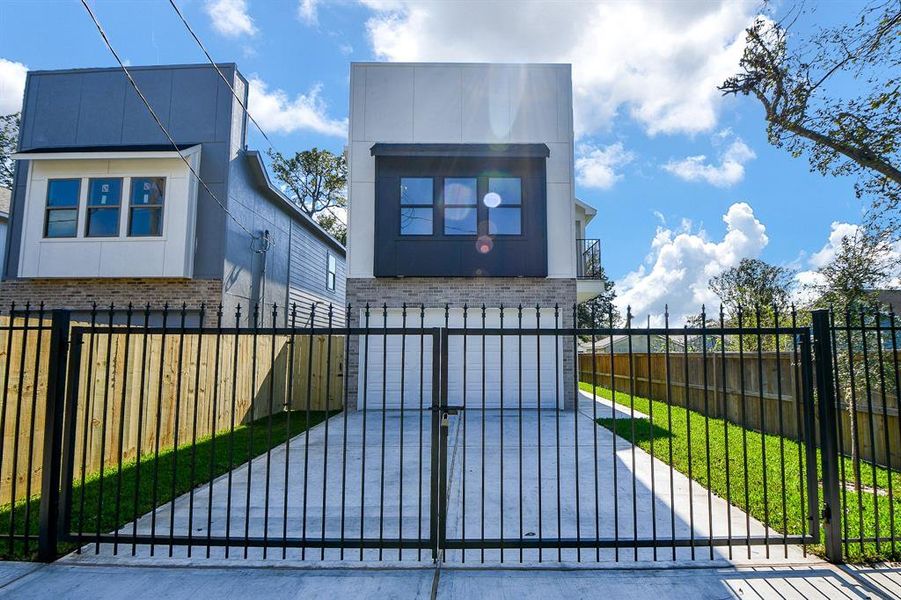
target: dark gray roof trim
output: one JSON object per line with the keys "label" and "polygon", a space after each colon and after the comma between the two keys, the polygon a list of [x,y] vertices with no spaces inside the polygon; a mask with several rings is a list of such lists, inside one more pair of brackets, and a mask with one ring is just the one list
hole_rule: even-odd
{"label": "dark gray roof trim", "polygon": [[344,246],[303,211],[271,182],[260,152],[255,150],[247,150],[245,153],[250,171],[259,190],[277,203],[281,208],[315,235],[331,246],[342,256],[346,256],[346,250]]}
{"label": "dark gray roof trim", "polygon": [[371,148],[371,156],[424,157],[488,157],[511,158],[549,158],[550,151],[547,145],[542,143],[520,144],[416,144],[394,143],[376,143]]}
{"label": "dark gray roof trim", "polygon": [[[21,154],[69,153],[106,152],[170,152],[174,151],[172,144],[154,144],[150,145],[115,145],[93,146],[73,146],[29,148],[17,152]],[[191,143],[185,144],[177,144],[178,152],[192,147],[198,145],[197,143]]]}

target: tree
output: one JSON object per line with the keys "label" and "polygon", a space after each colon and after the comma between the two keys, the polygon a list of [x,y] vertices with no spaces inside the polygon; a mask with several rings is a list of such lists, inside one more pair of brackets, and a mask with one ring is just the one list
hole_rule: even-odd
{"label": "tree", "polygon": [[897,274],[898,266],[893,259],[891,244],[885,235],[876,235],[862,228],[858,228],[855,234],[843,237],[840,246],[833,259],[817,270],[821,280],[813,285],[816,298],[815,304],[821,307],[831,307],[839,313],[849,310],[853,311],[871,307],[876,301],[875,290],[883,285]]}
{"label": "tree", "polygon": [[17,147],[19,132],[20,118],[20,113],[9,114],[11,115],[0,116],[0,187],[12,189],[14,178],[14,161],[10,156],[16,151]]}
{"label": "tree", "polygon": [[769,141],[777,147],[785,147],[795,158],[807,153],[812,170],[825,174],[855,176],[857,196],[870,198],[869,225],[882,230],[897,231],[901,222],[901,120],[898,116],[901,111],[901,0],[878,0],[864,6],[855,22],[820,30],[806,39],[799,39],[791,29],[806,12],[804,7],[794,9],[780,22],[761,15],[746,31],[746,45],[737,74],[727,79],[719,88],[724,94],[754,96],[764,107]]}
{"label": "tree", "polygon": [[344,209],[346,205],[347,164],[344,155],[336,155],[327,150],[315,148],[298,152],[292,157],[287,158],[279,152],[270,150],[269,155],[273,172],[291,198],[302,210],[343,243],[346,239],[346,227],[336,214],[335,209]]}
{"label": "tree", "polygon": [[727,317],[730,321],[735,319],[740,308],[751,318],[758,307],[769,315],[773,308],[784,310],[789,307],[794,278],[794,271],[788,268],[769,264],[761,260],[744,258],[737,265],[710,279],[708,286],[720,299]]}
{"label": "tree", "polygon": [[591,300],[579,304],[577,308],[577,327],[598,329],[611,327],[611,317],[613,327],[621,326],[623,319],[614,304],[616,293],[614,283],[610,281],[602,266],[598,265],[598,274],[597,279],[604,283],[604,291],[598,296]]}

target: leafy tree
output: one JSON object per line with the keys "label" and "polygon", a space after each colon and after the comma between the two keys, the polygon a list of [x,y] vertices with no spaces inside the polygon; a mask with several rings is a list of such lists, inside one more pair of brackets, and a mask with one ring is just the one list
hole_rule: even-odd
{"label": "leafy tree", "polygon": [[777,147],[785,147],[795,158],[807,154],[812,169],[823,174],[855,176],[857,197],[867,196],[873,204],[867,219],[879,229],[896,231],[901,223],[901,112],[901,0],[876,0],[863,6],[855,22],[819,30],[803,39],[791,29],[808,10],[803,7],[791,9],[785,19],[777,21],[761,15],[746,31],[746,44],[738,72],[719,86],[724,94],[754,96],[764,107],[769,141]]}
{"label": "leafy tree", "polygon": [[614,304],[616,293],[614,284],[608,277],[602,266],[597,265],[599,273],[597,278],[604,283],[604,291],[594,299],[581,303],[577,308],[577,328],[606,328],[611,326],[611,317],[614,328],[620,326],[623,321],[622,315],[618,312]]}
{"label": "leafy tree", "polygon": [[788,268],[769,264],[761,260],[745,258],[736,266],[709,280],[709,287],[720,299],[727,317],[730,321],[736,319],[740,308],[752,319],[755,308],[760,307],[762,311],[770,311],[775,307],[781,311],[789,307],[794,278],[794,271]]}
{"label": "leafy tree", "polygon": [[818,270],[820,281],[813,286],[817,298],[815,304],[821,307],[831,307],[838,312],[853,311],[873,306],[876,300],[875,289],[881,287],[894,275],[898,275],[898,266],[892,258],[891,243],[886,235],[878,235],[859,227],[855,234],[842,238],[841,244],[833,259]]}
{"label": "leafy tree", "polygon": [[10,189],[13,187],[14,174],[14,160],[10,157],[16,150],[18,141],[20,121],[20,113],[15,113],[10,115],[0,116],[0,187],[4,187]]}
{"label": "leafy tree", "polygon": [[307,214],[317,220],[320,225],[343,243],[346,239],[346,227],[336,215],[335,209],[344,209],[346,205],[347,164],[344,155],[335,155],[331,151],[315,148],[298,152],[292,157],[286,157],[279,152],[270,150],[269,155],[273,172],[293,201]]}

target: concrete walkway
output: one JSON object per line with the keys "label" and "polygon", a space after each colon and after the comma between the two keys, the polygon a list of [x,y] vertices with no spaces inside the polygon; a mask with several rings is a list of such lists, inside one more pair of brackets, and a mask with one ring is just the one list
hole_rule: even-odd
{"label": "concrete walkway", "polygon": [[[776,558],[794,562],[803,560],[801,549],[790,545],[741,546],[739,539],[769,535],[778,544],[778,534],[630,443],[593,423],[593,417],[628,416],[628,410],[582,393],[578,411],[465,411],[450,419],[449,438],[448,538],[478,544],[482,538],[533,541],[552,538],[619,539],[626,547],[634,540],[662,540],[734,536],[735,547],[664,548],[576,549],[527,549],[447,551],[446,564],[555,562],[571,565],[609,561],[697,561]],[[370,541],[382,539],[427,539],[429,534],[431,412],[405,411],[343,413],[248,463],[122,528],[121,533],[157,534],[162,543],[154,548],[155,559],[168,556],[167,535],[191,535],[201,543],[192,549],[191,562],[207,554],[202,544],[209,531],[213,537],[231,536],[240,547],[243,536],[280,538],[347,538]],[[245,558],[274,560],[282,564],[314,560],[336,565],[345,560],[430,564],[429,550],[325,549],[263,549],[250,547]],[[112,545],[91,546],[64,561],[79,563],[131,559],[131,544],[113,549]],[[186,546],[174,546],[171,554],[177,559],[188,559]],[[245,560],[244,548],[231,548],[228,559]],[[149,545],[134,547],[137,557],[150,557]],[[226,559],[224,548],[211,548],[212,559]]]}
{"label": "concrete walkway", "polygon": [[901,574],[898,569],[872,569],[856,570],[819,563],[799,565],[652,569],[477,569],[443,568],[381,569],[373,568],[339,569],[260,566],[207,567],[141,566],[134,564],[66,564],[0,563],[0,598],[32,599],[149,600],[189,598],[193,600],[244,600],[249,597],[277,599],[342,598],[414,599],[421,598],[552,599],[601,598],[665,600],[745,598],[832,599],[901,598]]}

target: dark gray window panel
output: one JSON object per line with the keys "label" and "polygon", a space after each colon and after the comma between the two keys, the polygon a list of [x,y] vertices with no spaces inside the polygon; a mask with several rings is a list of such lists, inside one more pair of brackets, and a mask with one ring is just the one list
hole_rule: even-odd
{"label": "dark gray window panel", "polygon": [[[516,276],[547,277],[547,236],[546,161],[544,157],[452,156],[437,157],[376,155],[376,195],[374,273],[376,277],[419,276]],[[489,233],[490,210],[479,200],[476,205],[477,222],[475,234],[448,230],[457,227],[461,216],[455,209],[467,207],[445,203],[445,182],[462,178],[478,179],[476,198],[481,199],[489,192],[489,178],[517,178],[521,186],[520,205],[510,204],[505,210],[519,213],[519,234],[493,235]],[[404,215],[400,196],[401,178],[430,177],[434,179],[435,199],[431,212],[433,222],[432,235],[405,235],[401,234]],[[513,215],[504,215],[504,224],[513,220]]]}

